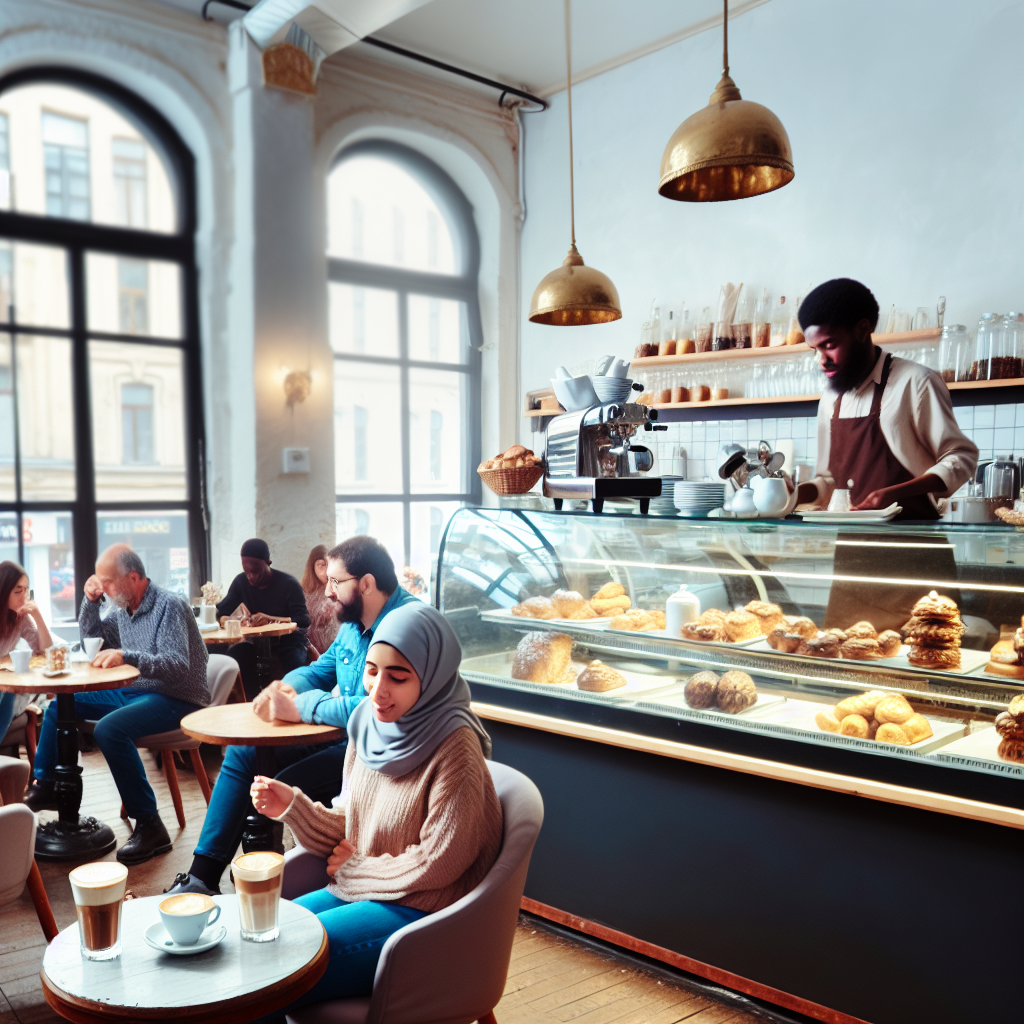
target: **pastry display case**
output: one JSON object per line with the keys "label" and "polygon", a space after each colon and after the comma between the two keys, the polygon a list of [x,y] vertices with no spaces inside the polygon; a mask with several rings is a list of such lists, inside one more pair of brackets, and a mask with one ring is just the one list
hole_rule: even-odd
{"label": "pastry display case", "polygon": [[988,787],[984,779],[1014,781],[1024,778],[1024,538],[1009,527],[889,524],[841,526],[792,521],[730,521],[574,512],[465,509],[453,516],[443,541],[437,580],[437,604],[455,626],[465,651],[462,669],[478,700],[656,737],[670,736],[720,749],[750,752],[752,742],[777,761],[828,767],[829,751],[859,755],[842,761],[843,771],[906,783],[899,766],[940,766],[947,771],[929,773],[926,788],[1023,806],[1016,786]]}

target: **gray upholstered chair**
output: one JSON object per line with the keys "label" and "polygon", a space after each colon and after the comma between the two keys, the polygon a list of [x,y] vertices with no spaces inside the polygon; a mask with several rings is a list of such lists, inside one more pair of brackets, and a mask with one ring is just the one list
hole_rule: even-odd
{"label": "gray upholstered chair", "polygon": [[[188,750],[196,776],[208,806],[211,798],[211,788],[199,751],[200,741],[189,736],[180,729],[141,737],[136,740],[136,747],[161,753],[164,772],[180,828],[185,828],[185,818],[174,758],[174,752]],[[211,697],[211,706],[226,704],[238,677],[238,662],[225,655],[211,654],[208,661],[207,679]],[[120,811],[122,819],[128,820],[123,803]]]}
{"label": "gray upholstered chair", "polygon": [[0,756],[0,811],[0,908],[18,899],[27,885],[42,929],[48,942],[59,933],[34,856],[36,833],[36,816],[22,801],[29,776],[29,766],[26,761]]}
{"label": "gray upholstered chair", "polygon": [[[530,857],[543,820],[543,805],[539,791],[530,779],[506,765],[488,762],[504,816],[503,843],[497,860],[485,879],[471,892],[452,905],[401,928],[385,942],[377,967],[372,995],[367,997],[323,1002],[298,1009],[287,1017],[289,1024],[473,1024],[494,1024],[493,1010],[502,996]],[[326,885],[325,860],[298,847],[287,854],[282,895],[291,899]]]}

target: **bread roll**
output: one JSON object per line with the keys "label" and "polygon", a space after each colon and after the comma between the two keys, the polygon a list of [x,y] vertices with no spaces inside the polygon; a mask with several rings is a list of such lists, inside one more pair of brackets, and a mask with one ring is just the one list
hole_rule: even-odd
{"label": "bread roll", "polygon": [[849,639],[877,639],[878,633],[873,624],[867,621],[860,621],[848,627],[845,631]]}
{"label": "bread roll", "polygon": [[878,742],[882,742],[897,745],[909,745],[909,741],[907,736],[899,724],[892,723],[880,724],[874,739]]}
{"label": "bread roll", "polygon": [[869,721],[859,714],[850,714],[843,718],[840,724],[840,734],[860,738],[867,738],[869,734]]}
{"label": "bread roll", "polygon": [[599,660],[592,660],[584,669],[576,679],[576,684],[579,689],[592,692],[605,692],[625,686],[627,681],[623,676]]}
{"label": "bread roll", "polygon": [[511,458],[515,459],[524,456],[529,450],[524,446],[516,444],[510,447],[502,454],[505,459]]}
{"label": "bread roll", "polygon": [[572,638],[566,634],[544,631],[534,631],[525,634],[518,644],[512,668],[512,678],[535,683],[558,685],[571,684],[575,679],[575,672],[571,662]]}
{"label": "bread roll", "polygon": [[519,617],[542,619],[552,619],[557,617],[557,612],[551,600],[546,597],[532,597],[512,608],[512,615]]}
{"label": "bread roll", "polygon": [[930,737],[933,735],[933,730],[928,720],[921,713],[916,713],[901,725],[902,730],[904,731],[910,744],[914,744]]}
{"label": "bread roll", "polygon": [[747,673],[737,670],[730,670],[723,675],[719,681],[716,696],[716,704],[721,710],[731,714],[737,714],[753,706],[757,701],[757,691],[753,680]]}
{"label": "bread roll", "polygon": [[755,616],[758,620],[762,636],[767,636],[776,628],[784,622],[784,616],[779,605],[757,600],[748,603],[745,607],[745,611]]}
{"label": "bread roll", "polygon": [[684,689],[684,699],[691,708],[702,710],[714,706],[719,678],[714,672],[705,670],[698,672],[688,680]]}
{"label": "bread roll", "polygon": [[551,601],[555,608],[559,618],[573,619],[578,617],[582,609],[587,603],[581,594],[575,591],[558,589],[551,596]]}
{"label": "bread roll", "polygon": [[592,597],[591,600],[608,600],[614,598],[623,596],[625,593],[624,587],[620,584],[616,582],[609,582],[601,587]]}
{"label": "bread roll", "polygon": [[730,640],[736,642],[755,638],[762,635],[759,621],[756,616],[746,611],[734,611],[727,614],[725,618],[725,628]]}
{"label": "bread roll", "polygon": [[832,710],[821,710],[815,714],[815,722],[820,730],[833,733],[839,733],[841,728],[841,722],[836,717]]}
{"label": "bread roll", "polygon": [[607,599],[600,599],[596,597],[590,600],[590,605],[598,616],[609,616],[618,614],[629,609],[631,605],[630,597],[623,595]]}
{"label": "bread roll", "polygon": [[913,716],[914,712],[907,700],[900,694],[890,694],[880,700],[875,709],[875,718],[879,721],[880,725],[888,723],[901,724],[905,722]]}

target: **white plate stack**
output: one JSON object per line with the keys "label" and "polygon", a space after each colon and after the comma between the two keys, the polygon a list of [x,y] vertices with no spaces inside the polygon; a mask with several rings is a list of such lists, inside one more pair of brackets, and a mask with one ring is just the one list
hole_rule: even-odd
{"label": "white plate stack", "polygon": [[651,499],[649,512],[655,515],[674,516],[678,515],[674,497],[674,488],[677,483],[682,481],[682,476],[663,475],[662,480],[662,492],[659,497]]}
{"label": "white plate stack", "polygon": [[680,481],[674,485],[674,503],[680,514],[691,517],[706,517],[709,512],[724,505],[727,484],[723,481]]}

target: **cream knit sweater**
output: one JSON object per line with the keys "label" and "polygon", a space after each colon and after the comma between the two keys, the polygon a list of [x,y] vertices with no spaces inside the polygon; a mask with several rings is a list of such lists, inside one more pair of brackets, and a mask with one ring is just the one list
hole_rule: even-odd
{"label": "cream knit sweater", "polygon": [[294,799],[278,820],[287,822],[304,849],[328,857],[342,838],[348,838],[357,852],[341,866],[328,890],[345,901],[373,900],[392,901],[431,913],[452,904],[474,888],[487,874],[500,852],[502,836],[502,811],[477,736],[470,727],[461,727],[445,739],[427,762],[402,777],[393,778],[368,768],[355,756],[355,745],[350,743],[343,772],[350,791],[347,814],[315,803],[294,786]]}

